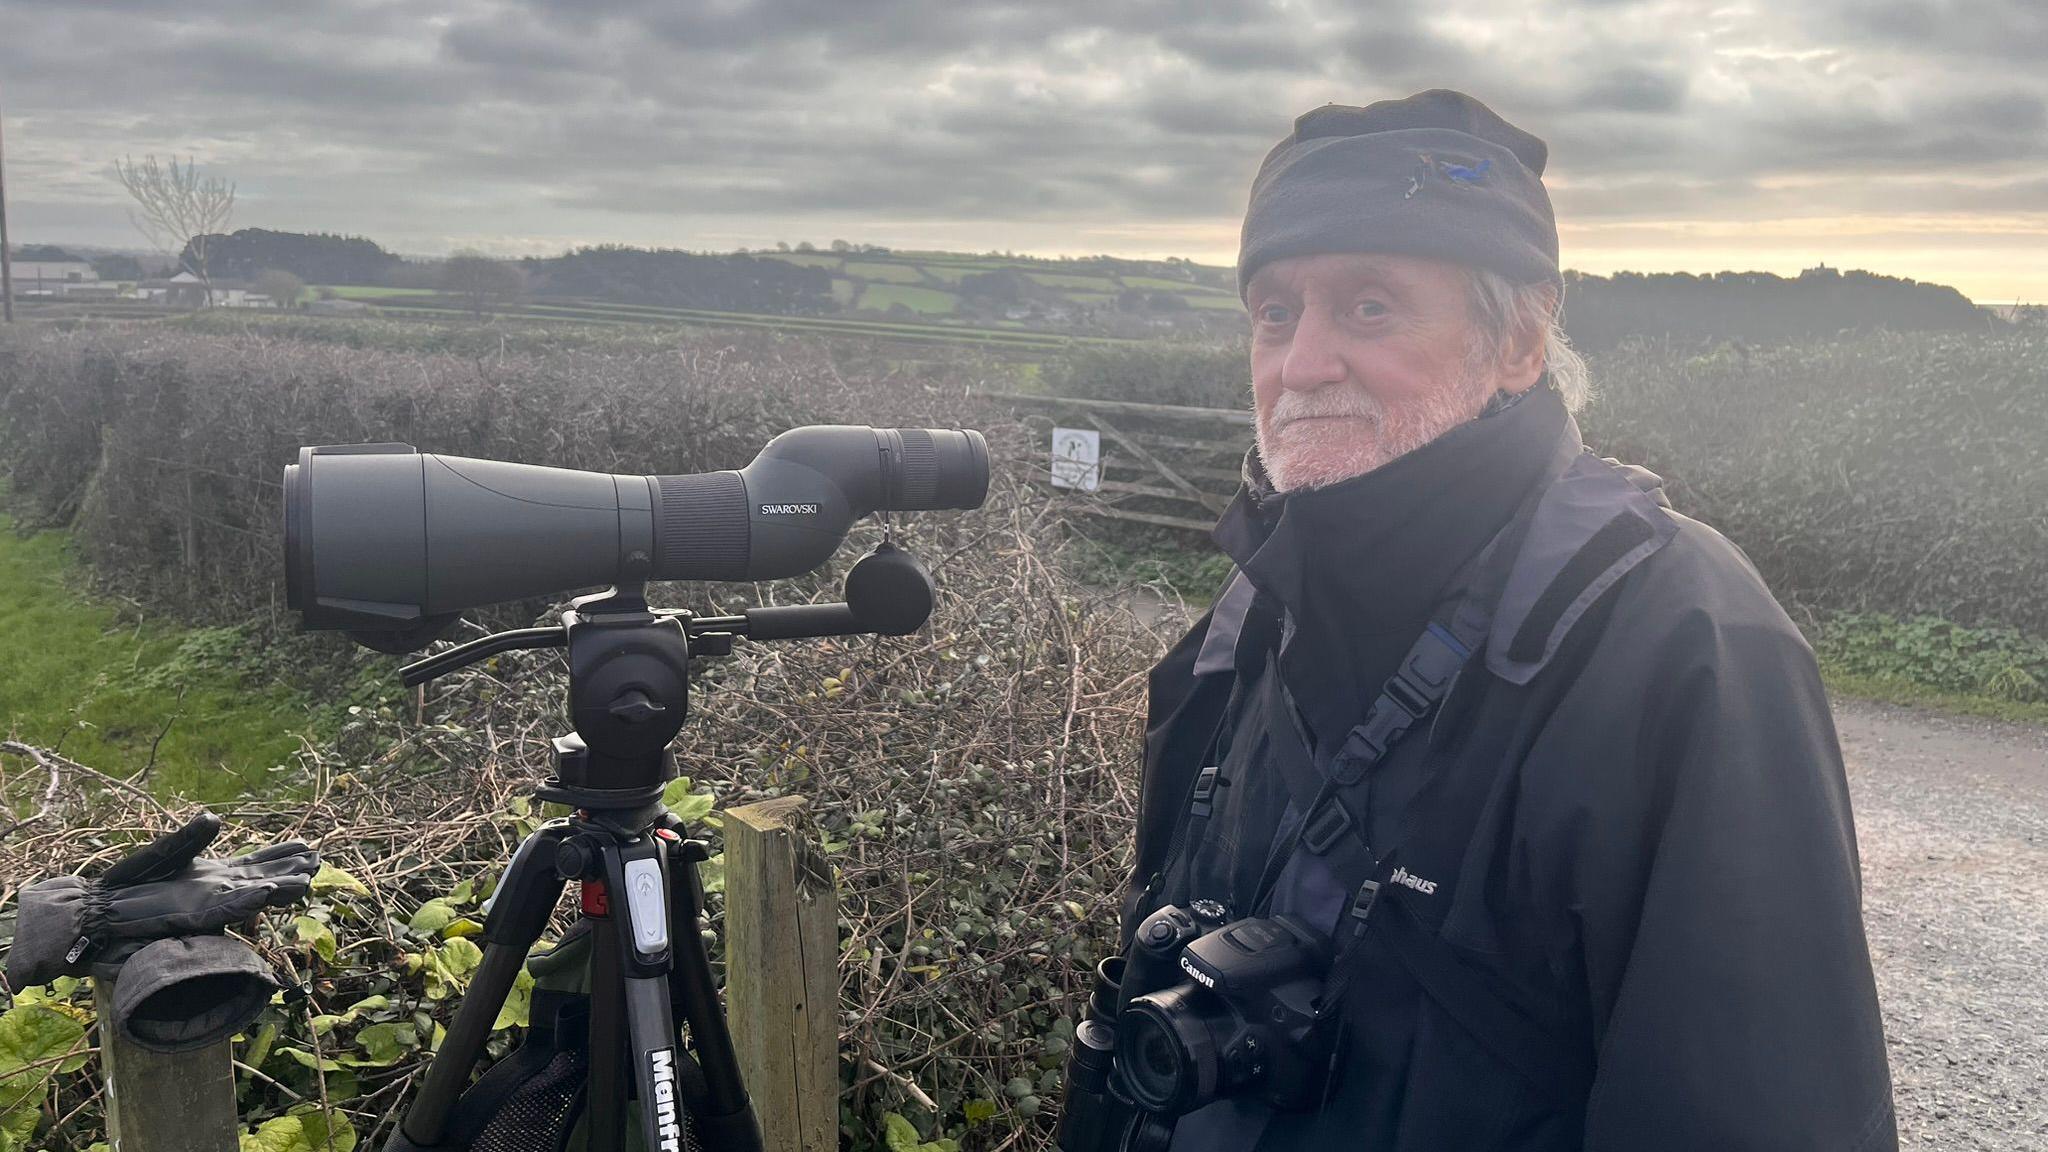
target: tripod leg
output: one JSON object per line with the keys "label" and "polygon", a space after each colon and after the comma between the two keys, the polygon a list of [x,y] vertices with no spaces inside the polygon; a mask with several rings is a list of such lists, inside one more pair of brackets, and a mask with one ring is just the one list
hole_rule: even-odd
{"label": "tripod leg", "polygon": [[588,1152],[619,1152],[624,1149],[628,1094],[625,1073],[627,1015],[618,939],[608,914],[593,917],[595,930],[590,960],[590,1040],[585,1119]]}
{"label": "tripod leg", "polygon": [[521,844],[492,899],[483,935],[486,942],[483,958],[442,1044],[428,1068],[427,1077],[402,1126],[407,1139],[423,1146],[441,1141],[450,1110],[467,1085],[471,1071],[533,942],[543,932],[564,885],[554,866],[556,846],[570,831],[566,823],[543,825]]}
{"label": "tripod leg", "polygon": [[[671,844],[670,860],[677,867],[670,884],[670,918],[675,937],[669,988],[676,1008],[689,1025],[691,1042],[703,1074],[707,1099],[700,1119],[706,1129],[706,1146],[737,1152],[755,1152],[762,1147],[759,1126],[743,1082],[702,937],[703,892],[697,866],[706,856],[701,841],[683,840]],[[671,821],[668,827],[679,832],[680,821]]]}
{"label": "tripod leg", "polygon": [[[666,841],[650,834],[633,842],[608,844],[604,850],[604,870],[615,934],[619,974],[627,1020],[627,1035],[641,1109],[641,1127],[649,1152],[683,1152],[686,1116],[676,1070],[677,1034],[669,998],[669,972],[673,949],[669,921]],[[601,1039],[593,1033],[593,1055]]]}

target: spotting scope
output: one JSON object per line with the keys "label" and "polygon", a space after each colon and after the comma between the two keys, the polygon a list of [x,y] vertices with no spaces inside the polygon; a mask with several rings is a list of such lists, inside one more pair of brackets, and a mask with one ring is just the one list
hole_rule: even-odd
{"label": "spotting scope", "polygon": [[390,636],[393,652],[418,647],[467,608],[597,586],[664,580],[754,581],[797,576],[826,562],[856,519],[874,512],[976,508],[986,497],[989,475],[987,444],[976,431],[824,425],[795,428],[774,438],[743,469],[679,475],[619,475],[419,452],[406,443],[305,447],[284,475],[287,599],[307,630],[335,629]]}

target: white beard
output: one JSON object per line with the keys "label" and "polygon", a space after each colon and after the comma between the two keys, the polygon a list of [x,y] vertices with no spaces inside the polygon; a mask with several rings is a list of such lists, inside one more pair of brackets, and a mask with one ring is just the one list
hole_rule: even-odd
{"label": "white beard", "polygon": [[1285,391],[1256,421],[1256,442],[1266,475],[1277,491],[1321,488],[1365,474],[1431,442],[1479,414],[1491,392],[1490,381],[1469,366],[1455,387],[1435,390],[1395,412],[1361,389],[1336,384],[1313,392]]}

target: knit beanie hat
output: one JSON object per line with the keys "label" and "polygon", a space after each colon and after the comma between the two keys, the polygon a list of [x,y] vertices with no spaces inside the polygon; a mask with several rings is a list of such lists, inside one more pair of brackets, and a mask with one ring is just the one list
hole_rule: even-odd
{"label": "knit beanie hat", "polygon": [[1253,184],[1242,233],[1238,271],[1241,297],[1259,266],[1279,258],[1333,252],[1377,252],[1438,259],[1498,272],[1514,283],[1548,281],[1561,287],[1555,219],[1541,176],[1548,148],[1539,138],[1508,123],[1479,100],[1458,91],[1435,89],[1362,107],[1327,105],[1300,115],[1291,134],[1268,153]]}

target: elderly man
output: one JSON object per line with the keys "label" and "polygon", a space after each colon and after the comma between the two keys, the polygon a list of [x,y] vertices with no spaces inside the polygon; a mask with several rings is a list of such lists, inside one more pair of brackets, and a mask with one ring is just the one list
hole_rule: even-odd
{"label": "elderly man", "polygon": [[1586,395],[1586,370],[1556,326],[1562,286],[1541,141],[1462,93],[1431,90],[1400,101],[1313,109],[1263,161],[1244,222],[1238,275],[1250,317],[1257,448],[1215,538],[1238,566],[1213,610],[1153,671],[1136,871],[1125,902],[1126,982],[1081,1037],[1098,1052],[1112,1032],[1119,1090],[1146,1115],[1139,1144],[1185,1152],[1212,1149],[1887,1149],[1896,1146],[1884,1041],[1860,911],[1858,861],[1842,762],[1813,655],[1740,551],[1712,529],[1669,510],[1650,474],[1604,462],[1585,449],[1569,413]]}

